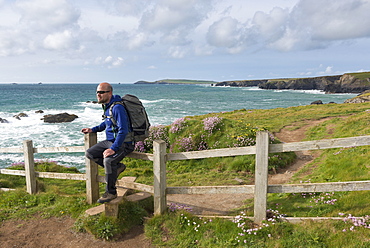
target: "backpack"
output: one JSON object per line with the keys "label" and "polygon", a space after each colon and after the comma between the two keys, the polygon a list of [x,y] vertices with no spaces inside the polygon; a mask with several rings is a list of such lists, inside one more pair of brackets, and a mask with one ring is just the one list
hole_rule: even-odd
{"label": "backpack", "polygon": [[124,142],[137,141],[142,141],[149,137],[149,129],[150,125],[147,113],[141,101],[135,96],[130,94],[127,94],[123,96],[121,101],[115,102],[110,106],[109,112],[110,118],[114,126],[118,125],[113,117],[112,110],[115,104],[120,104],[124,106],[128,115],[132,131],[128,133],[124,141]]}

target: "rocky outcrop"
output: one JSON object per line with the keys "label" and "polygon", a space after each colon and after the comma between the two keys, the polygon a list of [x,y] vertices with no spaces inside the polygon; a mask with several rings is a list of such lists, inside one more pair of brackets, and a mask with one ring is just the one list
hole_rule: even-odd
{"label": "rocky outcrop", "polygon": [[338,89],[336,81],[342,77],[339,75],[337,76],[329,76],[310,78],[287,79],[283,79],[281,80],[277,79],[269,80],[265,83],[259,85],[260,88],[265,89],[276,89],[283,90],[281,89],[304,90],[320,90],[324,91],[328,93],[338,93]]}
{"label": "rocky outcrop", "polygon": [[370,100],[370,90],[368,90],[364,92],[353,98],[345,100],[344,104],[345,103],[358,103],[369,102]]}
{"label": "rocky outcrop", "polygon": [[28,115],[24,113],[20,113],[18,114],[13,116],[15,119],[20,120],[22,116],[23,117],[28,117]]}
{"label": "rocky outcrop", "polygon": [[320,100],[317,100],[313,102],[312,101],[311,105],[315,105],[316,104],[317,105],[322,104],[324,103]]}
{"label": "rocky outcrop", "polygon": [[361,93],[367,90],[370,90],[370,77],[366,77],[362,78],[356,77],[354,75],[350,74],[345,74],[338,80],[338,84],[339,84],[341,88],[341,92],[339,93]]}
{"label": "rocky outcrop", "polygon": [[47,123],[58,123],[67,122],[71,122],[77,118],[78,118],[78,116],[73,114],[63,113],[59,113],[61,114],[49,115],[45,115],[43,119],[42,117],[42,120]]}
{"label": "rocky outcrop", "polygon": [[366,90],[370,90],[370,73],[350,73],[342,75],[328,76],[308,78],[284,79],[256,80],[232,81],[226,81],[215,84],[218,86],[246,87],[257,86],[262,89],[276,89],[280,90],[284,89],[299,90],[321,90],[327,93],[360,93]]}
{"label": "rocky outcrop", "polygon": [[0,123],[10,123],[5,119],[4,119],[0,118]]}
{"label": "rocky outcrop", "polygon": [[250,87],[259,86],[259,85],[267,82],[269,80],[241,80],[237,81],[226,81],[220,82],[215,84],[215,86],[223,86],[240,87]]}

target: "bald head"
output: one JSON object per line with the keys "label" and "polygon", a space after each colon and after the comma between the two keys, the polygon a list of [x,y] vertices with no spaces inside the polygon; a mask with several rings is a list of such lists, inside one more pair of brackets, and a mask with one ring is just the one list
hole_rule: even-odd
{"label": "bald head", "polygon": [[99,88],[103,91],[108,91],[113,92],[113,88],[109,83],[105,82],[102,82],[104,83],[100,83],[98,86],[98,90]]}
{"label": "bald head", "polygon": [[103,103],[101,104],[109,103],[111,99],[113,93],[113,89],[111,85],[109,83],[105,82],[101,83],[100,83],[97,88],[97,97],[98,103]]}

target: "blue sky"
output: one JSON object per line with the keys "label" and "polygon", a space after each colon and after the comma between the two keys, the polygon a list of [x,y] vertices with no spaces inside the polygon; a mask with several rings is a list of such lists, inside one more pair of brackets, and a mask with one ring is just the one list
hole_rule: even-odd
{"label": "blue sky", "polygon": [[90,0],[0,0],[0,82],[110,82],[133,83],[140,80],[152,81],[169,78],[222,81],[228,80],[309,77],[342,74],[348,72],[370,71],[370,0],[169,0]]}

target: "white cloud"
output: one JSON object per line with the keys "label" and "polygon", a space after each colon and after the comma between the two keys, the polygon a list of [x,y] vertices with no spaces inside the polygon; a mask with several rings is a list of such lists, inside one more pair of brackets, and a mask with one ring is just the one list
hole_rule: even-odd
{"label": "white cloud", "polygon": [[117,58],[115,59],[117,60],[115,60],[110,64],[114,67],[118,67],[122,65],[124,61],[123,58],[119,57]]}
{"label": "white cloud", "polygon": [[48,49],[61,50],[65,50],[70,48],[74,48],[77,46],[76,45],[72,36],[72,32],[69,30],[65,30],[62,32],[60,32],[47,35],[45,39],[44,40],[44,47]]}
{"label": "white cloud", "polygon": [[112,62],[113,58],[112,56],[109,56],[104,59],[104,63],[108,63],[107,64]]}
{"label": "white cloud", "polygon": [[370,1],[366,0],[328,0],[315,2],[315,4],[308,0],[301,0],[294,8],[290,14],[289,18],[285,24],[286,30],[283,36],[275,41],[271,42],[270,46],[282,51],[299,50],[321,49],[328,46],[333,42],[351,39],[370,37],[370,19],[368,15],[370,11]]}
{"label": "white cloud", "polygon": [[146,34],[142,32],[138,33],[133,35],[134,36],[129,37],[127,43],[125,44],[128,49],[131,50],[135,50],[140,48],[149,43],[147,41],[148,38]]}
{"label": "white cloud", "polygon": [[[124,61],[125,60],[121,57],[114,57],[110,55],[106,57],[105,58],[100,56],[95,58],[94,60],[94,64],[98,65],[105,66],[108,68],[110,68],[119,67],[123,65]],[[85,62],[85,65],[89,65],[91,63]]]}
{"label": "white cloud", "polygon": [[183,47],[176,46],[174,47],[170,47],[168,51],[169,56],[173,58],[179,59],[184,58],[187,52],[185,48]]}
{"label": "white cloud", "polygon": [[69,26],[74,25],[78,19],[80,15],[80,11],[78,10],[66,0],[55,0],[51,1],[47,0],[32,0],[34,1],[21,0],[16,3],[17,10],[21,13],[22,16],[20,20],[20,23],[27,27],[40,31],[45,30],[51,30],[63,28],[63,29]]}
{"label": "white cloud", "polygon": [[289,15],[289,9],[283,9],[278,7],[274,7],[269,14],[265,13],[261,11],[256,12],[253,18],[252,22],[254,31],[262,37],[268,42],[273,41],[279,38],[286,32],[286,28],[288,23]]}
{"label": "white cloud", "polygon": [[301,0],[292,13],[293,18],[297,24],[297,28],[302,28],[311,33],[312,39],[319,40],[326,40],[333,41],[331,40],[351,39],[361,37],[370,37],[370,20],[369,16],[370,8],[370,1],[366,0],[329,0],[317,2],[316,4],[312,4],[312,1],[305,0]]}
{"label": "white cloud", "polygon": [[230,48],[234,46],[238,43],[242,31],[238,21],[235,19],[230,17],[226,17],[216,22],[210,26],[207,35],[207,40],[209,44],[218,47],[228,47]]}

